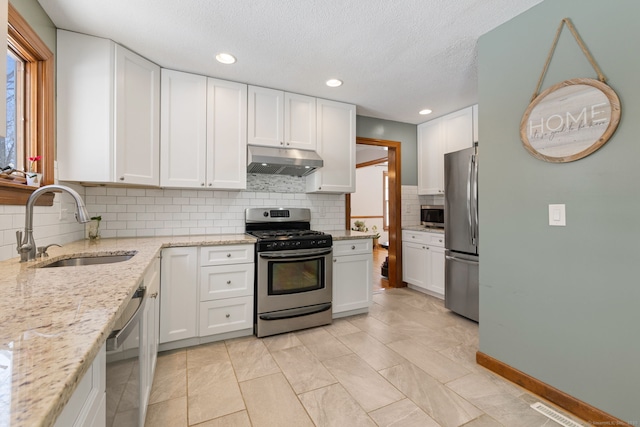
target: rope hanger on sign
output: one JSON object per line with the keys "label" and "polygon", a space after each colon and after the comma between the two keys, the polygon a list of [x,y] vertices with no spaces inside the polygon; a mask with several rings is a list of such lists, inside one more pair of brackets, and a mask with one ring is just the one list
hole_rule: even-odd
{"label": "rope hanger on sign", "polygon": [[598,80],[606,84],[606,78],[602,72],[586,46],[569,18],[563,18],[556,32],[555,37],[548,55],[537,85],[536,89],[531,99],[532,102],[539,94],[540,89],[554,53],[559,40],[560,35],[565,24],[569,29],[574,38],[584,54],[598,75]]}

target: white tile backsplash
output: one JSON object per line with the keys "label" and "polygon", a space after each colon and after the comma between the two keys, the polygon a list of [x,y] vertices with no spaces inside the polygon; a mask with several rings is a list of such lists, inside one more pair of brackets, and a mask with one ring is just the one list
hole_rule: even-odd
{"label": "white tile backsplash", "polygon": [[[324,231],[344,229],[345,207],[345,197],[341,194],[311,194],[286,192],[293,188],[304,191],[304,179],[301,187],[296,178],[265,175],[258,180],[248,174],[248,185],[259,190],[236,191],[156,189],[129,189],[105,187],[86,187],[87,208],[92,216],[102,215],[101,232],[102,237],[188,235],[202,234],[244,233],[244,212],[247,207],[303,207],[311,209],[311,228]],[[265,188],[261,188],[257,183],[269,183]]]}
{"label": "white tile backsplash", "polygon": [[402,203],[401,212],[401,221],[402,227],[420,225],[420,208],[421,202],[419,198],[423,196],[418,196],[417,185],[402,185],[401,190]]}
{"label": "white tile backsplash", "polygon": [[[304,178],[248,174],[246,191],[126,188],[105,186],[85,187],[76,184],[62,183],[75,189],[83,198],[91,216],[102,215],[101,234],[104,238],[113,237],[160,236],[231,233],[244,233],[244,209],[251,207],[303,207],[311,209],[311,228],[324,231],[345,229],[345,198],[343,194],[305,194]],[[85,226],[77,223],[74,217],[75,205],[69,195],[61,193],[56,195],[53,207],[36,207],[34,211],[34,237],[38,246],[54,243],[63,244],[86,237]],[[0,206],[0,261],[17,257],[15,232],[24,229],[25,206]],[[419,224],[419,214],[420,200],[417,194],[417,186],[402,186],[402,226]]]}

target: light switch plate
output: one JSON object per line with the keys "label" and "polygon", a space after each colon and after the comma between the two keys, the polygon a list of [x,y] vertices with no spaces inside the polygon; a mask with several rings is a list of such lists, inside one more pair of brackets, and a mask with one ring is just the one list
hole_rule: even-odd
{"label": "light switch plate", "polygon": [[549,204],[549,226],[566,226],[566,213],[564,204]]}

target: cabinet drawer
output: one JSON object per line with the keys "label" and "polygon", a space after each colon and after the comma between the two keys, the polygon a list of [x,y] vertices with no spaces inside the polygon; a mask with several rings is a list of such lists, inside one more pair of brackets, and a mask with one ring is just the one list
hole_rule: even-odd
{"label": "cabinet drawer", "polygon": [[200,303],[200,325],[199,334],[201,337],[251,328],[253,327],[253,296],[245,296],[243,297],[231,298]]}
{"label": "cabinet drawer", "polygon": [[249,264],[235,264],[220,266],[206,266],[201,268],[200,287],[200,301],[207,301],[217,299],[253,295],[254,279],[254,263]]}
{"label": "cabinet drawer", "polygon": [[436,233],[428,232],[416,231],[402,230],[402,242],[409,242],[425,244],[431,246],[435,246],[444,247],[445,243],[445,237],[443,233]]}
{"label": "cabinet drawer", "polygon": [[333,241],[333,256],[342,256],[347,255],[366,254],[372,252],[372,239],[352,239],[354,240]]}
{"label": "cabinet drawer", "polygon": [[242,245],[227,245],[203,247],[200,250],[200,266],[219,265],[223,265],[243,263],[252,263],[254,260],[255,245]]}
{"label": "cabinet drawer", "polygon": [[430,243],[428,233],[424,232],[416,231],[402,230],[402,241],[405,242],[422,243],[426,244]]}
{"label": "cabinet drawer", "polygon": [[444,247],[445,245],[445,239],[444,234],[436,233],[427,233],[428,235],[428,242],[431,246]]}

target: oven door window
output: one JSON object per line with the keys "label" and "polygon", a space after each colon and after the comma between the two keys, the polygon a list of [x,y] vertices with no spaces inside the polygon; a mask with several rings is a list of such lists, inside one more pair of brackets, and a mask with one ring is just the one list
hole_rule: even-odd
{"label": "oven door window", "polygon": [[322,257],[318,258],[292,261],[269,261],[269,266],[268,295],[278,295],[291,294],[311,291],[324,288],[324,267],[325,259]]}

